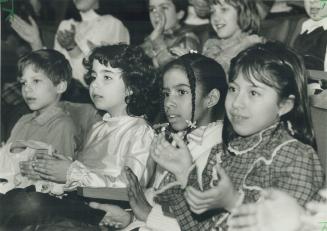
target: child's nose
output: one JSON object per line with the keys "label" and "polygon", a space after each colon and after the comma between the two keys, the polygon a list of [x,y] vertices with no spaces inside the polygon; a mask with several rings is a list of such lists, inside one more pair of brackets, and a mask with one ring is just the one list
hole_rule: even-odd
{"label": "child's nose", "polygon": [[167,98],[165,104],[165,105],[167,108],[176,107],[177,105],[175,100],[173,96],[169,96],[168,100]]}
{"label": "child's nose", "polygon": [[245,97],[240,94],[238,94],[234,99],[232,103],[232,106],[235,108],[243,108],[245,105]]}
{"label": "child's nose", "polygon": [[31,83],[24,83],[26,84],[22,87],[23,91],[28,92],[32,91],[33,89],[33,87]]}

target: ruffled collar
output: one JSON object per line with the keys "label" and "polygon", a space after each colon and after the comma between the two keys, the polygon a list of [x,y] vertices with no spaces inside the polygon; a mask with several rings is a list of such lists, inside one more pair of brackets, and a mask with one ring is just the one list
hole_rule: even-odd
{"label": "ruffled collar", "polygon": [[247,137],[242,137],[240,136],[232,140],[228,145],[228,150],[234,154],[237,155],[241,155],[249,152],[253,150],[262,143],[263,140],[268,137],[271,137],[271,135],[281,123],[277,122],[276,123],[269,127],[257,133]]}
{"label": "ruffled collar", "polygon": [[217,120],[219,121],[212,122],[205,126],[201,126],[197,128],[187,135],[187,138],[188,140],[198,144],[201,145],[209,132],[210,132],[211,129],[213,129],[218,126],[223,124],[222,120]]}

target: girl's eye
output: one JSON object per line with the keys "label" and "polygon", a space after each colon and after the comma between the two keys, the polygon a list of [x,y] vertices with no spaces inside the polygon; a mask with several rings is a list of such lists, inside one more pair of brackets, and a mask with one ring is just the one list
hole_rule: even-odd
{"label": "girl's eye", "polygon": [[26,81],[19,81],[19,83],[21,86],[25,86],[26,85]]}
{"label": "girl's eye", "polygon": [[229,86],[228,89],[228,91],[233,92],[237,91],[235,90],[237,89],[233,86]]}
{"label": "girl's eye", "polygon": [[179,96],[184,95],[188,94],[188,91],[184,90],[178,90],[178,95],[181,95]]}
{"label": "girl's eye", "polygon": [[252,90],[251,92],[250,90],[250,94],[253,96],[258,96],[260,94],[256,91]]}
{"label": "girl's eye", "polygon": [[156,12],[156,9],[154,8],[149,8],[149,12],[152,13]]}
{"label": "girl's eye", "polygon": [[169,92],[162,92],[162,93],[165,98],[169,97]]}
{"label": "girl's eye", "polygon": [[42,81],[38,79],[34,79],[33,82],[35,84],[37,84],[41,82]]}
{"label": "girl's eye", "polygon": [[105,75],[104,78],[106,80],[112,80],[112,77]]}
{"label": "girl's eye", "polygon": [[95,81],[96,77],[94,76],[89,76],[89,81],[91,82]]}

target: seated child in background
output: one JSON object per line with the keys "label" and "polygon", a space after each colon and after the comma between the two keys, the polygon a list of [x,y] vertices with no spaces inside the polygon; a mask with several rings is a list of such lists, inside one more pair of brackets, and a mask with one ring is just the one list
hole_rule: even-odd
{"label": "seated child in background", "polygon": [[[220,163],[216,167],[219,179],[218,185],[206,191],[201,191],[189,185],[185,191],[185,197],[192,211],[197,214],[216,209],[224,209],[231,212],[241,203],[249,203],[258,201],[264,189],[273,187],[289,193],[302,205],[315,198],[324,181],[324,175],[317,155],[313,148],[314,140],[308,104],[305,70],[302,60],[293,52],[280,43],[269,42],[267,43],[254,45],[238,54],[231,62],[229,81],[229,90],[226,97],[225,108],[227,117],[224,121],[223,136],[223,148],[219,145],[212,149]],[[215,228],[227,230],[226,221],[230,213],[221,213],[216,219]],[[181,166],[175,175],[185,171]],[[173,164],[168,160],[164,164],[168,166]],[[186,155],[183,159],[184,163],[188,163]]]}
{"label": "seated child in background", "polygon": [[[327,4],[322,2],[318,0],[304,0],[304,6],[307,13],[310,18],[303,22],[300,34],[296,38],[293,45],[294,49],[298,52],[303,56],[305,65],[307,69],[310,69],[327,71]],[[309,81],[309,95],[318,94],[323,90],[327,88],[327,80],[319,83],[314,81]]]}
{"label": "seated child in background", "polygon": [[[61,95],[65,92],[72,76],[72,71],[69,63],[62,54],[54,50],[47,50],[39,50],[28,54],[19,59],[18,64],[18,71],[19,81],[22,86],[22,95],[29,108],[33,113],[25,115],[19,119],[12,130],[6,145],[1,149],[1,173],[0,177],[3,178],[7,174],[14,176],[14,172],[6,173],[6,170],[10,169],[9,162],[5,164],[4,160],[10,161],[14,157],[13,164],[18,167],[18,161],[21,160],[33,159],[35,152],[38,148],[43,149],[47,149],[46,153],[52,154],[55,153],[73,158],[80,145],[77,139],[77,132],[71,117],[67,114],[58,106]],[[21,171],[24,176],[25,170],[32,168],[29,162],[21,162]],[[12,185],[6,188],[2,193],[16,186],[23,187],[29,186],[23,183],[20,185]],[[32,170],[30,178],[40,179],[38,175]]]}
{"label": "seated child in background", "polygon": [[307,13],[310,18],[303,22],[300,35],[296,39],[293,46],[304,58],[305,65],[307,69],[311,69],[322,70],[327,71],[327,35],[327,5],[318,0],[304,0],[304,6]]}
{"label": "seated child in background", "polygon": [[[185,165],[189,166],[194,162],[194,167],[190,174],[191,184],[195,187],[202,190],[209,189],[217,179],[217,174],[213,168],[217,161],[215,153],[211,151],[214,146],[221,142],[222,122],[224,111],[223,103],[227,92],[226,78],[222,67],[212,59],[199,54],[187,54],[169,63],[163,70],[162,89],[164,104],[164,110],[169,124],[166,128],[166,133],[161,133],[155,138],[151,147],[151,154],[154,160],[158,163],[154,185],[146,191],[145,197],[132,171],[128,171],[130,204],[137,221],[131,224],[128,228],[141,226],[140,230],[202,230],[211,225],[211,216],[203,217],[192,214],[183,196],[183,188],[190,170],[182,171]],[[92,207],[103,209],[108,212],[101,223],[123,227],[130,223],[130,214],[121,209],[111,205],[101,205],[92,203]],[[172,168],[161,168],[161,161],[167,157],[173,163]],[[191,159],[183,159],[184,154],[179,151],[186,150]],[[172,172],[176,173],[174,177]]]}
{"label": "seated child in background", "polygon": [[233,214],[228,223],[230,228],[229,231],[247,231],[245,230],[254,231],[258,230],[273,231],[320,231],[325,229],[327,224],[327,189],[321,190],[320,195],[324,200],[319,202],[315,201],[308,202],[305,209],[297,203],[297,201],[286,193],[278,190],[271,189],[263,192],[263,200],[257,203],[252,203],[243,205],[236,209]]}
{"label": "seated child in background", "polygon": [[211,24],[218,37],[210,39],[203,45],[202,54],[212,58],[222,65],[226,73],[228,73],[231,59],[236,56],[239,52],[256,43],[263,42],[263,39],[257,35],[259,29],[260,21],[255,1],[249,0],[209,0],[211,11]]}
{"label": "seated child in background", "polygon": [[[96,47],[84,63],[88,71],[87,75],[90,82],[90,95],[97,109],[105,111],[103,120],[93,125],[83,149],[74,161],[63,159],[38,159],[33,162],[34,169],[42,178],[52,181],[65,183],[64,189],[69,191],[75,190],[77,186],[104,187],[125,187],[127,183],[123,173],[123,167],[128,166],[136,175],[141,184],[145,186],[152,175],[151,166],[147,167],[147,162],[150,147],[154,134],[152,129],[146,120],[152,109],[152,93],[155,77],[151,59],[146,56],[141,48],[120,44],[115,45]],[[61,199],[39,193],[18,191],[5,194],[0,206],[3,212],[0,217],[0,224],[10,226],[18,225],[22,226],[31,224],[48,222],[53,217],[70,218],[85,223],[98,224],[104,214],[101,210],[93,212],[79,197],[74,197],[74,193],[69,193]],[[25,199],[28,203],[21,204]],[[37,202],[37,206],[30,205]]]}
{"label": "seated child in background", "polygon": [[188,29],[184,27],[183,22],[187,15],[188,0],[148,0],[149,14],[151,23],[154,29],[141,46],[147,55],[152,58],[153,62],[156,67],[162,66],[176,58],[170,51],[171,48],[178,47],[186,49],[191,49],[198,50],[200,47],[200,42],[196,35]]}
{"label": "seated child in background", "polygon": [[213,31],[210,22],[209,17],[210,19],[210,13],[209,2],[206,0],[188,0],[189,3],[187,17],[185,20],[185,23],[186,27],[191,29],[191,31],[195,33],[199,39],[201,48],[202,48],[203,44],[207,41],[212,31]]}

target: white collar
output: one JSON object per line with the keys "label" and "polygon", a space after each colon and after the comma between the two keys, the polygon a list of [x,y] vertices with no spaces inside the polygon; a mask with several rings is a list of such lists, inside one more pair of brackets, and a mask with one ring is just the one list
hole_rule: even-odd
{"label": "white collar", "polygon": [[80,14],[83,22],[84,21],[90,21],[95,19],[99,17],[99,16],[93,9],[85,12],[80,12]]}
{"label": "white collar", "polygon": [[326,18],[317,21],[310,19],[306,20],[302,25],[302,27],[301,34],[303,34],[306,30],[309,34],[310,33],[316,29],[323,26],[324,30],[327,30],[327,17],[324,17]]}
{"label": "white collar", "polygon": [[209,24],[209,19],[204,19],[197,16],[195,10],[193,6],[189,6],[188,9],[188,15],[184,22],[185,24],[190,25],[202,25]]}

